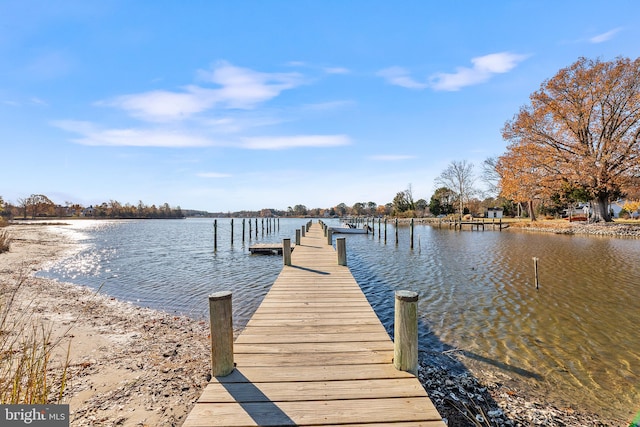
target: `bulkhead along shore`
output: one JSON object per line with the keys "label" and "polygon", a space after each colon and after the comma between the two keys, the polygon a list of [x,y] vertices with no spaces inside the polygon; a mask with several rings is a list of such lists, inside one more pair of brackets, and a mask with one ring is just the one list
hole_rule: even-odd
{"label": "bulkhead along shore", "polygon": [[[35,277],[35,273],[46,265],[78,251],[78,246],[55,227],[33,223],[11,224],[2,229],[10,238],[10,250],[0,254],[0,283],[3,295],[15,292],[13,307],[32,312],[32,320],[51,329],[51,342],[55,344],[48,369],[52,383],[50,401],[70,404],[70,425],[75,426],[181,426],[210,379],[209,325],[207,321],[140,307],[81,286]],[[450,426],[485,426],[489,425],[522,426],[627,426],[632,420],[606,419],[587,410],[558,407],[530,389],[523,388],[512,378],[501,372],[474,368],[473,361],[467,359],[463,352],[449,351],[421,358],[418,376],[440,414]],[[640,227],[627,225],[584,225],[564,224],[551,227],[528,225],[527,230],[560,233],[610,234],[640,237]],[[469,364],[469,371],[456,369],[461,364]],[[519,232],[515,226],[506,232]],[[67,373],[62,375],[66,363]],[[57,394],[62,389],[61,400]]]}

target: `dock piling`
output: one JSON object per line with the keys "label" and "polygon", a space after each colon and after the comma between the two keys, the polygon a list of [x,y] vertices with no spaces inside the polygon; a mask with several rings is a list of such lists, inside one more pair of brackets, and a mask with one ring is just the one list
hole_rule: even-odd
{"label": "dock piling", "polygon": [[209,296],[210,318],[211,352],[211,369],[212,377],[221,377],[229,375],[234,369],[233,338],[232,311],[232,293],[227,291],[212,294]]}
{"label": "dock piling", "polygon": [[394,365],[396,369],[417,375],[418,355],[418,334],[417,307],[418,295],[416,292],[401,290],[395,293],[394,335]]}
{"label": "dock piling", "polygon": [[[284,240],[283,238],[283,264],[287,266],[291,266],[291,241],[289,238],[285,238]],[[296,233],[296,237],[298,237],[298,233]]]}
{"label": "dock piling", "polygon": [[336,244],[338,261],[338,265],[345,266],[347,265],[346,246],[346,239],[343,237],[340,237],[336,238]]}

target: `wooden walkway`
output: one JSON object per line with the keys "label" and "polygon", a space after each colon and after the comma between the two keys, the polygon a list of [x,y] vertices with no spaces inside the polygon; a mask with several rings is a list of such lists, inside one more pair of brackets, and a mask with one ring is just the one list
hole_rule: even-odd
{"label": "wooden walkway", "polygon": [[234,344],[236,368],[230,376],[213,378],[182,426],[239,426],[326,425],[377,426],[381,425],[441,427],[445,425],[417,378],[408,373],[396,370],[393,365],[393,344],[347,267],[337,265],[337,253],[325,240],[320,224],[313,224],[292,255],[292,266],[285,266],[262,303]]}

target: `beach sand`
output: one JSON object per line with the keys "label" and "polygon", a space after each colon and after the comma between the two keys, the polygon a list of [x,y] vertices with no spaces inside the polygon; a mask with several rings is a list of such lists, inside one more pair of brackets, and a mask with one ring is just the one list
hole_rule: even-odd
{"label": "beach sand", "polygon": [[[33,276],[47,264],[76,251],[80,248],[52,226],[30,224],[18,224],[4,228],[13,239],[10,251],[0,255],[0,283],[11,285],[23,281],[19,299],[22,304],[29,304],[52,328],[54,336],[62,338],[53,364],[60,365],[66,356],[67,343],[70,342],[70,379],[62,402],[70,404],[71,426],[180,426],[208,382],[210,371],[209,331],[207,323],[133,305],[84,287]],[[502,372],[472,367],[472,362],[457,354],[431,355],[421,362],[419,377],[443,417],[447,418],[451,426],[473,425],[454,409],[452,403],[469,401],[469,396],[487,413],[493,425],[527,426],[532,425],[557,426],[610,426],[629,425],[621,420],[606,420],[596,415],[568,408],[559,408],[534,391],[523,388]],[[467,365],[472,373],[456,373],[451,367],[460,360]]]}
{"label": "beach sand", "polygon": [[53,365],[60,366],[70,347],[70,376],[63,402],[70,404],[71,426],[176,426],[181,424],[207,383],[210,371],[209,359],[208,324],[194,320],[132,305],[98,293],[87,288],[33,276],[46,264],[74,250],[74,245],[62,234],[53,232],[49,226],[20,224],[4,228],[12,238],[10,252],[0,254],[0,282],[13,285],[23,280],[18,299],[24,304],[31,304],[31,308],[52,328],[52,335],[63,340],[58,344]]}

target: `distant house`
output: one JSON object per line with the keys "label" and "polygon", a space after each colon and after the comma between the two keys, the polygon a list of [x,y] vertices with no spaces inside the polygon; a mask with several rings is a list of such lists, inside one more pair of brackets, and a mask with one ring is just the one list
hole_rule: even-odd
{"label": "distant house", "polygon": [[82,210],[81,215],[81,216],[88,217],[93,217],[95,212],[95,209],[91,206],[89,206],[89,207]]}
{"label": "distant house", "polygon": [[486,217],[489,218],[502,218],[503,216],[503,208],[497,207],[493,207],[495,208],[487,208]]}

